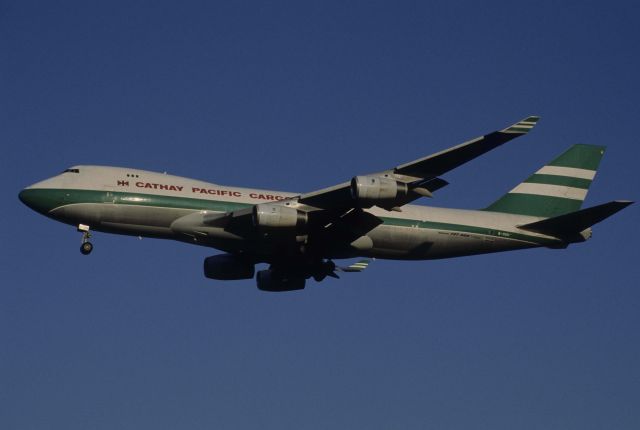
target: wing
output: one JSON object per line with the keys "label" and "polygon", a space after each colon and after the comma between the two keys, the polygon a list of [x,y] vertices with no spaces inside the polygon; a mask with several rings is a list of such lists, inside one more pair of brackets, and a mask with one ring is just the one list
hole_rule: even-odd
{"label": "wing", "polygon": [[200,211],[182,217],[172,223],[171,228],[174,232],[184,234],[199,243],[206,243],[229,252],[234,252],[232,247],[227,248],[225,240],[248,239],[261,244],[272,241],[278,252],[265,247],[264,255],[287,255],[277,238],[286,236],[297,238],[288,243],[293,247],[299,248],[298,238],[302,238],[306,248],[315,250],[316,255],[332,255],[344,258],[361,254],[372,246],[365,234],[383,222],[380,218],[364,210],[373,206],[400,211],[402,206],[421,197],[430,197],[433,192],[448,184],[439,176],[509,141],[530,131],[538,121],[538,117],[531,116],[511,126],[488,134],[426,157],[415,160],[378,173],[354,177],[351,181],[281,201],[264,203],[223,214]]}
{"label": "wing", "polygon": [[[515,138],[528,133],[535,125],[540,118],[536,116],[530,116],[514,124],[501,130],[490,133],[428,156],[402,164],[385,171],[364,176],[356,177],[351,182],[346,182],[324,189],[301,195],[298,201],[303,204],[320,209],[328,209],[349,208],[357,205],[354,193],[358,188],[359,182],[364,185],[363,189],[372,193],[359,193],[365,195],[365,207],[370,203],[376,200],[375,189],[379,189],[378,196],[379,204],[375,205],[389,209],[401,206],[422,196],[427,196],[448,183],[437,177]],[[395,182],[396,197],[391,198],[394,188],[393,182]],[[363,179],[358,182],[357,178]]]}

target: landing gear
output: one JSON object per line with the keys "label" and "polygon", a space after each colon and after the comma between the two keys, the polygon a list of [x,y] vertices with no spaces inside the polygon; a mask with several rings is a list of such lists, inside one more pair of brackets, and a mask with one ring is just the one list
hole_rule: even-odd
{"label": "landing gear", "polygon": [[316,282],[320,282],[325,279],[325,277],[329,276],[334,278],[339,279],[339,276],[335,273],[336,267],[335,263],[331,260],[327,260],[322,262],[316,267],[312,273],[312,276]]}
{"label": "landing gear", "polygon": [[83,233],[82,239],[82,243],[80,248],[80,252],[84,255],[87,255],[91,253],[93,249],[93,244],[88,240],[91,236],[89,231],[90,227],[87,225],[79,224],[77,230]]}
{"label": "landing gear", "polygon": [[87,241],[88,242],[83,242],[81,246],[80,251],[83,255],[87,255],[90,254],[93,249],[93,247],[92,243]]}

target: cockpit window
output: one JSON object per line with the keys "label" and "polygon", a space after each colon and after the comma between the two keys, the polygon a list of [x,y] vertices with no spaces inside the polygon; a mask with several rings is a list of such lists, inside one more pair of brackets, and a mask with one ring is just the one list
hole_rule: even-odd
{"label": "cockpit window", "polygon": [[64,173],[68,173],[66,172],[75,173],[79,173],[79,169],[67,169],[62,172]]}

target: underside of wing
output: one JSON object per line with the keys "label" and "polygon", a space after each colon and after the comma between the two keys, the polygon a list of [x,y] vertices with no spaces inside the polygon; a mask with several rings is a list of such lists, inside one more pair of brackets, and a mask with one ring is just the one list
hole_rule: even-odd
{"label": "underside of wing", "polygon": [[384,221],[365,209],[375,206],[388,210],[401,211],[403,206],[421,197],[431,197],[432,193],[447,185],[446,181],[439,176],[517,137],[527,133],[536,123],[538,118],[532,116],[502,130],[491,133],[429,156],[418,159],[378,173],[354,177],[349,181],[328,188],[279,201],[261,203],[227,213],[218,213],[203,211],[187,215],[175,221],[171,226],[172,231],[198,243],[208,245],[230,252],[239,251],[238,245],[243,240],[252,241],[252,259],[282,266],[293,260],[311,258],[317,260],[323,256],[335,258],[346,258],[364,254],[372,247],[371,239],[366,234]]}
{"label": "underside of wing", "polygon": [[303,204],[320,209],[341,209],[353,207],[365,207],[378,206],[387,209],[397,208],[423,196],[430,197],[431,193],[449,184],[439,176],[513,139],[529,132],[540,119],[536,116],[530,116],[513,125],[428,156],[403,164],[388,170],[363,176],[356,176],[351,181],[313,192],[301,195],[298,201]]}
{"label": "underside of wing", "polygon": [[393,171],[397,174],[409,176],[417,178],[433,178],[443,174],[494,149],[503,144],[515,138],[528,133],[536,124],[539,119],[537,116],[530,116],[506,128],[471,140],[432,155],[397,166]]}

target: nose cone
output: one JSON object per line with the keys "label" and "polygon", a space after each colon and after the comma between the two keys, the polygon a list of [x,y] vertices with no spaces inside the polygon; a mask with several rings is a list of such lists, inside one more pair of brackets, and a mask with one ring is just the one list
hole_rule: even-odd
{"label": "nose cone", "polygon": [[61,197],[54,190],[40,189],[36,189],[29,187],[21,191],[18,196],[21,202],[30,208],[42,214],[47,214],[56,207],[60,205]]}
{"label": "nose cone", "polygon": [[23,189],[19,194],[18,196],[21,202],[27,206],[29,207],[33,207],[34,203],[34,196],[32,190],[27,189]]}

